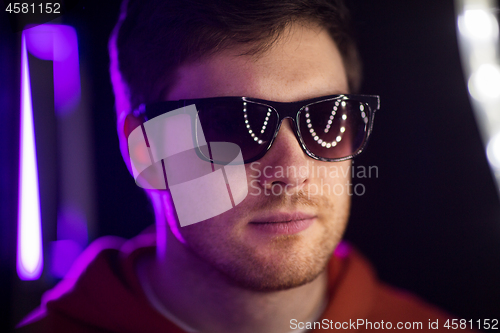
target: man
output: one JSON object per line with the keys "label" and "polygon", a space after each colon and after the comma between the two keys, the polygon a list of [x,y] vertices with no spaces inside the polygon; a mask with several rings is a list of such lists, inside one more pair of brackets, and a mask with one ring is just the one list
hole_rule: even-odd
{"label": "man", "polygon": [[[156,232],[147,232],[128,242],[109,238],[95,242],[84,254],[66,280],[45,295],[40,309],[22,322],[26,331],[83,332],[298,332],[341,329],[365,330],[394,329],[443,330],[448,316],[418,299],[390,288],[378,282],[372,269],[362,256],[340,241],[348,219],[352,189],[350,175],[351,157],[360,153],[370,132],[378,102],[376,97],[349,95],[357,92],[360,84],[360,66],[355,47],[348,30],[348,13],[340,0],[242,1],[130,1],[123,4],[121,16],[110,42],[112,82],[115,90],[119,135],[124,159],[139,185],[141,174],[130,138],[137,134],[153,156],[155,142],[147,139],[153,136],[146,124],[193,102],[207,143],[199,145],[202,164],[213,165],[213,173],[221,165],[203,147],[216,141],[237,143],[246,176],[245,196],[231,208],[202,221],[183,223],[172,180],[167,171],[167,159],[161,161],[166,180],[165,189],[147,189],[155,211]],[[178,142],[170,135],[165,144],[175,146]],[[173,168],[188,168],[192,165],[174,163]],[[199,203],[194,200],[183,204],[194,208]],[[242,187],[233,188],[227,183],[232,196]],[[341,171],[332,174],[332,166]],[[237,101],[239,108],[229,108]]]}

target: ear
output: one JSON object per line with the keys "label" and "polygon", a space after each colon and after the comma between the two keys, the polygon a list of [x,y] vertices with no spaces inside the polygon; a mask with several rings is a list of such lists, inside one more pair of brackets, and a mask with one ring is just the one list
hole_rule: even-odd
{"label": "ear", "polygon": [[133,115],[134,114],[128,114],[123,121],[121,137],[127,150],[124,158],[131,174],[134,178],[137,185],[142,188],[150,190],[162,190],[167,189],[166,179],[164,178],[163,163],[153,163],[142,130],[140,126],[144,123],[144,119]]}
{"label": "ear", "polygon": [[143,123],[143,120],[135,116],[131,112],[126,115],[124,114],[118,115],[117,124],[117,132],[119,140],[121,154],[126,165],[131,175],[133,175],[129,153],[128,142],[128,138],[132,131]]}
{"label": "ear", "polygon": [[123,123],[123,133],[125,137],[127,140],[129,136],[132,131],[143,124],[143,120],[135,116],[131,113],[129,113],[125,118],[124,122]]}

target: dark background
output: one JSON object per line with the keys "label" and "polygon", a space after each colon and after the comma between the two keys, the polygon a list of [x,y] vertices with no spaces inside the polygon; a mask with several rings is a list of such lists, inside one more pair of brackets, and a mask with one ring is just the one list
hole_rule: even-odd
{"label": "dark background", "polygon": [[[373,135],[367,150],[354,161],[355,165],[378,166],[379,178],[357,180],[367,188],[365,195],[353,198],[352,215],[346,237],[372,261],[381,279],[395,286],[406,289],[458,316],[467,319],[500,319],[500,203],[473,116],[460,63],[456,38],[456,20],[452,0],[398,1],[349,0],[352,9],[363,62],[365,77],[362,92],[381,95],[381,110],[377,113]],[[62,17],[61,23],[73,25],[77,30],[80,46],[80,60],[85,71],[83,75],[90,98],[87,102],[92,110],[98,214],[98,235],[116,235],[131,238],[154,221],[152,211],[144,194],[134,183],[121,159],[116,132],[113,95],[108,74],[107,40],[118,16],[119,1],[82,1],[75,10]],[[10,331],[14,322],[39,302],[39,291],[33,293],[27,288],[14,288],[19,284],[15,272],[19,103],[19,48],[20,34],[11,32],[2,9],[0,16],[0,253],[0,331]]]}

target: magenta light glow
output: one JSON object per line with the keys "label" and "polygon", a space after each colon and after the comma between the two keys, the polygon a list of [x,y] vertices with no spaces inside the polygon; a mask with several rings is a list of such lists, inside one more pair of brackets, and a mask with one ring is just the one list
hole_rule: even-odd
{"label": "magenta light glow", "polygon": [[[29,73],[28,52],[41,59],[53,61],[54,89],[54,96],[55,112],[58,117],[63,117],[77,110],[81,96],[77,35],[75,29],[69,26],[44,24],[23,30],[22,41],[21,113],[20,150],[19,194],[17,269],[19,277],[24,280],[31,280],[40,278],[43,267],[43,254],[38,176],[31,93],[31,89]],[[79,246],[85,247],[87,236],[87,226],[84,222],[82,228],[85,242],[77,242]],[[74,258],[63,251],[57,251],[64,255],[61,260],[73,262]],[[68,229],[66,225],[58,225],[58,229]],[[60,267],[68,267],[70,263],[63,262]],[[71,224],[64,219],[60,224]]]}
{"label": "magenta light glow", "polygon": [[54,101],[57,115],[63,115],[74,110],[80,101],[81,93],[77,36],[75,29],[69,26],[63,25],[56,25],[44,24],[25,30],[27,47],[30,52],[35,56],[41,59],[53,61],[54,89]]}
{"label": "magenta light glow", "polygon": [[20,278],[24,280],[34,280],[40,277],[43,267],[43,260],[39,190],[36,150],[31,91],[25,32],[22,37],[21,86],[20,155],[19,185],[18,228],[17,259],[17,271]]}

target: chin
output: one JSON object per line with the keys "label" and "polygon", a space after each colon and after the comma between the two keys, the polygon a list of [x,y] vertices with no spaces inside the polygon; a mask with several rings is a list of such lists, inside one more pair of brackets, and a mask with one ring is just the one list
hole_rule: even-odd
{"label": "chin", "polygon": [[246,243],[226,244],[227,247],[220,247],[216,250],[212,247],[211,251],[202,250],[198,247],[194,249],[199,257],[222,275],[229,284],[248,290],[266,292],[284,290],[298,287],[314,281],[325,269],[334,249],[341,238],[332,236],[305,243],[300,241],[292,236],[286,236],[276,240],[265,246],[250,246]]}
{"label": "chin", "polygon": [[250,275],[234,274],[236,272],[221,272],[228,277],[229,284],[245,289],[258,292],[269,292],[286,290],[299,287],[307,284],[313,281],[325,271],[327,264],[327,260],[323,265],[313,270],[308,270],[297,272],[292,269],[286,269],[280,270],[269,268],[266,270],[265,274],[252,274]]}

